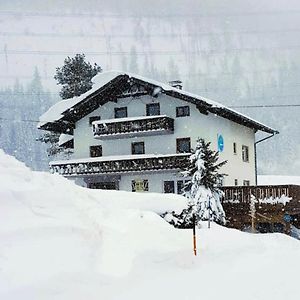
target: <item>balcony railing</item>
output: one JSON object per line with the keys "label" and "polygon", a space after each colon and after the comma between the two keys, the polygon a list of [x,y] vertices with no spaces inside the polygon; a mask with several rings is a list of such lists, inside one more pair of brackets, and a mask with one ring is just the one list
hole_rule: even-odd
{"label": "balcony railing", "polygon": [[147,116],[115,119],[95,121],[93,123],[93,130],[94,138],[101,139],[106,139],[119,138],[133,136],[151,135],[164,134],[169,134],[174,132],[174,119],[163,115],[157,116]]}
{"label": "balcony railing", "polygon": [[50,169],[52,173],[57,173],[66,176],[73,176],[111,174],[120,174],[132,172],[164,171],[171,170],[178,170],[187,166],[190,154],[186,153],[182,154],[153,155],[153,154],[121,156],[117,157],[113,156],[82,159],[75,160],[50,162]]}

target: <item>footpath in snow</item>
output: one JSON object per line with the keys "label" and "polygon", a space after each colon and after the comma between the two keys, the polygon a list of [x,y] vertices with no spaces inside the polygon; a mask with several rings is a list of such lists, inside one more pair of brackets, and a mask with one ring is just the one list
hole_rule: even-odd
{"label": "footpath in snow", "polygon": [[157,213],[174,210],[179,212],[186,204],[183,197],[174,195],[140,194],[112,191],[89,190],[77,186],[60,176],[39,172],[33,172],[15,159],[0,151],[0,299],[68,299],[72,300],[93,299],[117,300],[124,299],[181,299],[231,299],[256,300],[299,299],[300,242],[287,236],[279,234],[269,234],[261,235],[245,233],[212,224],[212,229],[208,230],[205,223],[197,230],[198,256],[193,256],[191,231],[175,229],[159,217]]}

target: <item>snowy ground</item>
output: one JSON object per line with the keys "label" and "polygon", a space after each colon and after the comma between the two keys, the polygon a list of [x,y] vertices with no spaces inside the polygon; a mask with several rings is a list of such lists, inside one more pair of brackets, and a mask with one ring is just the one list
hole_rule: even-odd
{"label": "snowy ground", "polygon": [[299,295],[300,244],[298,240],[279,234],[254,235],[224,228],[216,225],[209,231],[204,224],[197,234],[199,256],[194,257],[192,253],[192,239],[190,230],[176,230],[154,213],[166,210],[180,210],[184,205],[184,198],[175,195],[137,194],[122,192],[88,190],[78,187],[61,177],[44,173],[32,172],[19,162],[0,151],[0,299],[70,299],[74,300],[93,299],[117,300],[122,299],[181,299],[230,299],[257,300],[298,299]]}

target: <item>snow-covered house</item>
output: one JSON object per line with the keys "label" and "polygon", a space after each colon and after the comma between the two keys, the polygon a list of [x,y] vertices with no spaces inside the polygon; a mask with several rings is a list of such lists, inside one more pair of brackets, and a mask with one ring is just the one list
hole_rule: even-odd
{"label": "snow-covered house", "polygon": [[255,185],[256,171],[255,142],[255,132],[260,131],[271,134],[277,133],[277,131],[218,103],[182,90],[180,82],[176,81],[170,85],[129,73],[112,71],[99,74],[93,78],[93,88],[81,96],[59,102],[50,108],[40,119],[39,128],[61,133],[60,144],[75,147],[72,159],[50,162],[51,171],[73,179],[79,184],[91,188],[116,189],[131,191],[143,191],[173,193],[180,193],[184,181],[177,172],[186,165],[191,150],[200,136],[211,143],[213,149],[219,151],[221,160],[229,160],[222,170],[227,175],[224,180],[224,185]]}

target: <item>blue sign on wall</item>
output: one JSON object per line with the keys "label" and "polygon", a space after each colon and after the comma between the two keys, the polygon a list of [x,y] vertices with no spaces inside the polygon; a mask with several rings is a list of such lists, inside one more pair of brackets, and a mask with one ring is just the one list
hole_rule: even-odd
{"label": "blue sign on wall", "polygon": [[224,148],[224,139],[222,135],[220,135],[222,134],[218,135],[218,150],[219,152],[223,152]]}
{"label": "blue sign on wall", "polygon": [[288,214],[286,214],[283,216],[283,220],[288,223],[290,223],[292,221],[292,217]]}

